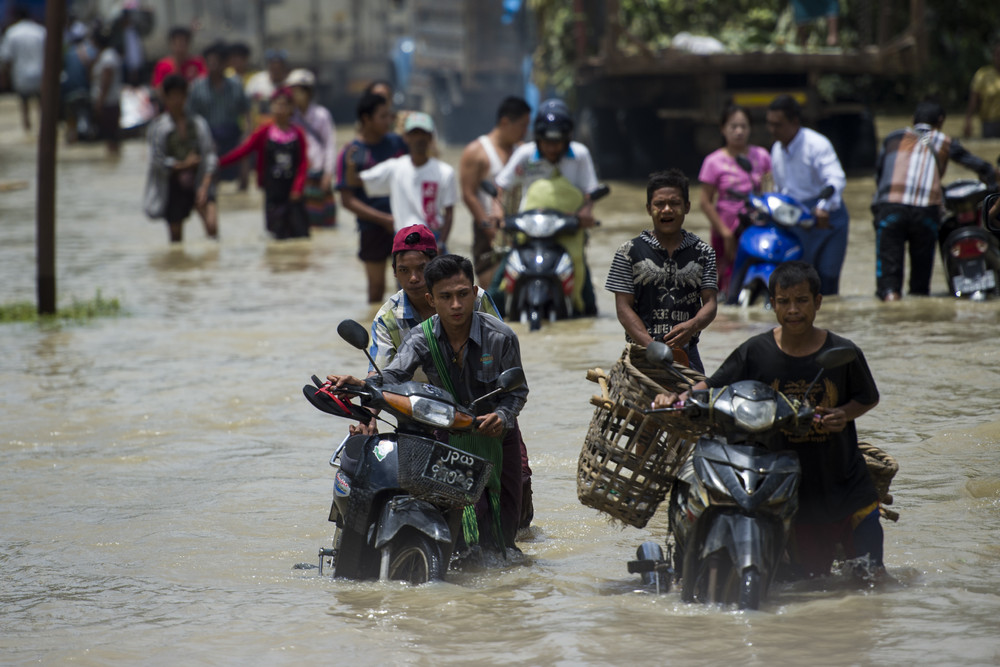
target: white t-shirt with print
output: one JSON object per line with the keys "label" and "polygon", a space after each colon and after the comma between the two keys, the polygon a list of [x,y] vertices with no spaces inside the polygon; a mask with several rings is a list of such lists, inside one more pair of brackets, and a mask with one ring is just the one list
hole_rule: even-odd
{"label": "white t-shirt with print", "polygon": [[0,42],[0,63],[11,64],[12,86],[15,91],[22,94],[36,94],[40,92],[44,63],[44,54],[46,35],[45,27],[28,19],[22,19],[8,28]]}
{"label": "white t-shirt with print", "polygon": [[496,177],[496,186],[508,191],[518,184],[522,186],[521,209],[523,207],[530,185],[537,180],[550,177],[555,169],[559,169],[560,174],[584,194],[589,194],[598,187],[596,173],[590,152],[584,144],[572,141],[567,152],[560,160],[558,164],[553,164],[540,155],[535,142],[529,142],[517,148],[503,169]]}
{"label": "white t-shirt with print", "polygon": [[458,197],[457,181],[453,167],[435,158],[431,158],[423,166],[415,167],[409,154],[384,161],[360,173],[368,197],[388,196],[396,230],[415,224],[424,224],[437,233],[443,225],[445,208],[456,205]]}

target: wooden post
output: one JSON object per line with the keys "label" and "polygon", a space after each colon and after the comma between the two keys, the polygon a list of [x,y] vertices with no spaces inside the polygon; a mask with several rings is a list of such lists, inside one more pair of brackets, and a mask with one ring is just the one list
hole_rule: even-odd
{"label": "wooden post", "polygon": [[54,314],[56,310],[55,233],[56,161],[57,134],[60,94],[59,83],[62,66],[62,40],[65,21],[65,0],[49,0],[46,4],[46,34],[44,68],[41,89],[41,118],[39,130],[36,213],[37,284],[38,314]]}

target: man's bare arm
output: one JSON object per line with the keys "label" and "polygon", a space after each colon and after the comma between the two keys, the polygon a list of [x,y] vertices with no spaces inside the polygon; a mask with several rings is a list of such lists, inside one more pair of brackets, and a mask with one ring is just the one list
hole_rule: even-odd
{"label": "man's bare arm", "polygon": [[624,328],[629,337],[638,344],[646,346],[653,340],[649,334],[644,323],[634,309],[634,295],[625,293],[615,293],[615,297],[616,313],[619,321]]}

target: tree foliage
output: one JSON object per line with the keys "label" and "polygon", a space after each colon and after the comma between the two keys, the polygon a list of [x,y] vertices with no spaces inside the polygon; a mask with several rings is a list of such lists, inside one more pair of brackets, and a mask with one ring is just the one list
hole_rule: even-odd
{"label": "tree foliage", "polygon": [[[872,77],[835,77],[825,83],[827,95],[860,97],[879,104],[908,106],[924,96],[933,95],[952,108],[964,104],[969,80],[977,68],[990,61],[988,45],[1000,25],[1000,2],[955,2],[951,0],[925,0],[925,23],[929,59],[922,71],[908,77],[883,80]],[[788,0],[619,0],[619,21],[626,35],[616,47],[625,54],[638,54],[642,51],[656,52],[669,47],[674,36],[681,32],[710,36],[722,42],[729,51],[799,51],[794,43],[795,27]],[[529,0],[539,25],[536,69],[539,87],[565,94],[572,90],[576,52],[574,1],[565,0]],[[861,48],[876,41],[881,10],[888,11],[890,36],[900,33],[909,23],[910,0],[841,0],[840,38],[842,48]],[[586,33],[587,55],[596,54],[603,24],[592,17],[601,16],[603,0],[584,0],[588,18],[583,26]],[[806,49],[822,48],[823,24],[814,27]]]}

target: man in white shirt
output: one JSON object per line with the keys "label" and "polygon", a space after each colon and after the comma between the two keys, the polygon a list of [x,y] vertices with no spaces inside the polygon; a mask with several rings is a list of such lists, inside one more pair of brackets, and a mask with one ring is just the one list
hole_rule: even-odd
{"label": "man in white shirt", "polygon": [[430,228],[438,242],[439,252],[445,255],[447,242],[452,226],[454,206],[458,198],[457,179],[453,168],[430,155],[430,147],[434,134],[434,125],[430,116],[422,112],[414,112],[407,115],[404,126],[404,140],[409,148],[409,154],[384,161],[360,173],[367,195],[371,197],[389,196],[396,231],[414,224],[423,224]]}
{"label": "man in white shirt", "polygon": [[[559,236],[559,241],[569,254],[573,262],[575,276],[583,278],[574,280],[572,299],[576,315],[597,315],[596,302],[585,256],[586,229],[595,226],[590,195],[598,186],[595,168],[589,150],[581,143],[572,140],[574,124],[566,104],[557,98],[541,102],[534,124],[535,140],[518,147],[496,178],[496,184],[501,193],[520,185],[522,189],[520,211],[536,208],[554,208],[577,215],[581,226],[576,232]],[[568,193],[566,188],[559,186],[568,183],[579,193]]]}
{"label": "man in white shirt", "polygon": [[22,8],[14,8],[13,13],[15,21],[6,31],[0,44],[0,81],[10,81],[12,89],[20,96],[23,127],[27,133],[31,130],[29,111],[29,98],[40,96],[41,82],[44,65],[44,52],[46,33],[45,28],[30,19],[26,10]]}
{"label": "man in white shirt", "polygon": [[[836,295],[839,290],[839,279],[847,248],[849,221],[848,211],[842,200],[846,177],[833,146],[825,136],[801,125],[801,108],[796,100],[787,94],[775,98],[769,106],[766,116],[767,127],[776,141],[771,149],[772,171],[776,187],[781,193],[791,196],[813,210],[816,216],[816,226],[810,230],[795,226],[791,231],[796,235],[804,249],[803,260],[813,265],[820,274],[822,295]],[[834,187],[834,193],[828,199],[819,199],[818,194],[828,185]]]}

